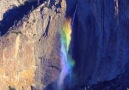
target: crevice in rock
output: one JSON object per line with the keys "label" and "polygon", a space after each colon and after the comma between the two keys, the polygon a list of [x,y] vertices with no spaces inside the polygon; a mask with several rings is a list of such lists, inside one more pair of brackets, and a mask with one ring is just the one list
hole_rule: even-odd
{"label": "crevice in rock", "polygon": [[51,17],[49,15],[49,18],[47,26],[45,31],[43,35],[43,37],[48,37],[49,28],[50,24]]}
{"label": "crevice in rock", "polygon": [[53,69],[54,68],[57,70],[61,71],[61,69],[60,69],[56,66],[52,65],[48,66]]}
{"label": "crevice in rock", "polygon": [[31,86],[31,90],[38,90],[33,86]]}
{"label": "crevice in rock", "polygon": [[10,86],[8,86],[9,90],[14,90],[16,89]]}

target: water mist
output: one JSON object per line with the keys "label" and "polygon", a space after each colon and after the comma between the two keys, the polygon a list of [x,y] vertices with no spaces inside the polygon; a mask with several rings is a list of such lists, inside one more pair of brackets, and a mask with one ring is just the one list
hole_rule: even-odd
{"label": "water mist", "polygon": [[[61,33],[61,71],[59,80],[58,85],[59,86],[58,89],[61,90],[63,89],[64,80],[67,75],[71,76],[70,77],[71,80],[72,74],[72,69],[75,63],[73,59],[72,60],[70,53],[69,55],[69,50],[71,39],[71,37],[72,29],[75,17],[77,6],[73,15],[73,16],[72,20],[71,18],[66,18],[66,20],[63,26]],[[70,84],[69,87],[70,89]]]}

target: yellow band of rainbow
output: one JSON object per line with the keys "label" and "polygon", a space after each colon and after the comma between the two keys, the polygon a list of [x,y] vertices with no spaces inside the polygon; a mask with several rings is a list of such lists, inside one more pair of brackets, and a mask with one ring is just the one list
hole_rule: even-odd
{"label": "yellow band of rainbow", "polygon": [[67,59],[67,63],[66,68],[72,68],[73,67],[75,63],[71,57],[71,54],[70,56],[68,52],[69,50],[71,39],[71,35],[72,31],[71,26],[71,18],[69,18],[67,19],[66,20],[64,24],[63,28],[61,32],[61,45],[63,45],[65,50],[65,52],[63,50],[63,54],[64,53],[66,53]]}

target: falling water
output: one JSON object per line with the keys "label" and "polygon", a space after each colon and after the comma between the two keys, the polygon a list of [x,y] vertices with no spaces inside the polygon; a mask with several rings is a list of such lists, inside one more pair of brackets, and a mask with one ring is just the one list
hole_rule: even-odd
{"label": "falling water", "polygon": [[69,52],[69,49],[71,40],[71,36],[72,30],[71,26],[73,26],[74,18],[75,20],[75,15],[77,7],[76,7],[75,11],[73,15],[72,21],[71,23],[71,18],[67,18],[63,26],[61,33],[61,68],[62,68],[58,84],[59,86],[59,90],[62,90],[62,85],[63,87],[64,80],[67,75],[70,75],[71,78],[72,69],[75,63],[68,52]]}
{"label": "falling water", "polygon": [[77,4],[75,10],[75,11],[73,15],[72,22],[72,28],[73,26],[73,25],[75,18],[76,13],[77,9]]}
{"label": "falling water", "polygon": [[71,58],[68,52],[69,50],[70,43],[71,39],[71,19],[66,19],[66,21],[61,32],[61,66],[62,70],[60,75],[59,84],[60,90],[61,90],[62,84],[63,86],[64,79],[67,75],[71,73],[71,70],[74,64],[74,62]]}

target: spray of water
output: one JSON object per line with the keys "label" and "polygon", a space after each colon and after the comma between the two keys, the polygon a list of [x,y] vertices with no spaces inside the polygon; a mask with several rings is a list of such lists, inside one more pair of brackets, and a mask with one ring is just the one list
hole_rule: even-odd
{"label": "spray of water", "polygon": [[64,80],[67,75],[71,74],[72,68],[74,66],[74,62],[68,52],[69,50],[69,48],[71,40],[71,30],[72,32],[71,27],[71,19],[69,18],[68,20],[67,18],[64,24],[63,28],[61,32],[61,67],[62,69],[59,80],[59,86],[60,90],[61,90],[61,88],[63,84]]}
{"label": "spray of water", "polygon": [[62,90],[62,86],[64,82],[65,77],[68,75],[69,75],[71,79],[72,75],[71,77],[72,71],[72,69],[75,63],[74,60],[73,60],[68,52],[69,50],[71,39],[71,35],[73,24],[75,19],[76,9],[77,11],[77,7],[76,5],[75,11],[73,15],[72,21],[71,18],[67,18],[62,29],[61,34],[61,68],[62,68],[58,84],[59,85],[58,89],[59,87],[59,90]]}

